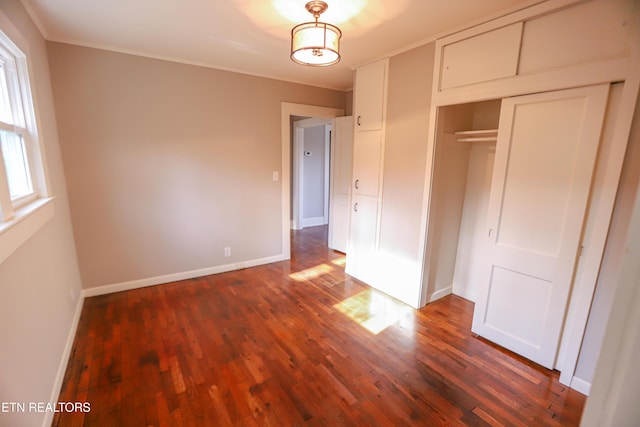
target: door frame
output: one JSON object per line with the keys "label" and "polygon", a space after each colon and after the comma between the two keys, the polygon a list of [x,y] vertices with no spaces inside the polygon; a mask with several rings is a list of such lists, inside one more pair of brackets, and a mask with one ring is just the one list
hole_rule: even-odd
{"label": "door frame", "polygon": [[329,208],[329,175],[331,119],[327,118],[312,117],[311,118],[299,120],[293,123],[292,162],[292,223],[291,228],[297,230],[305,228],[305,220],[303,211],[304,201],[304,130],[308,128],[323,126],[324,144],[324,183],[323,206],[323,218],[324,224],[328,223],[329,216],[328,212]]}
{"label": "door frame", "polygon": [[330,119],[336,117],[344,116],[344,109],[312,105],[283,102],[281,104],[281,215],[282,259],[290,259],[291,255],[290,237],[291,221],[291,201],[292,197],[291,192],[292,156],[292,126],[290,120],[292,116],[301,116],[326,118]]}

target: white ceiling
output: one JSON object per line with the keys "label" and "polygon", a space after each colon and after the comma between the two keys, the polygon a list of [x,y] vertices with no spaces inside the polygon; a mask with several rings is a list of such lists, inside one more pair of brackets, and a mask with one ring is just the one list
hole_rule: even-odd
{"label": "white ceiling", "polygon": [[339,26],[343,33],[341,44],[342,61],[334,66],[314,68],[295,64],[289,58],[291,28],[298,23],[314,20],[304,7],[307,0],[21,0],[45,36],[49,40],[130,53],[336,89],[345,90],[352,88],[352,70],[359,65],[431,40],[438,35],[536,3],[541,0],[326,0],[330,9],[319,19]]}

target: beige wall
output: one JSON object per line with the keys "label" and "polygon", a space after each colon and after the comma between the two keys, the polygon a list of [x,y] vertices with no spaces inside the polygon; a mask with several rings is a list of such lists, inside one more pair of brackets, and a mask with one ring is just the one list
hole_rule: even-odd
{"label": "beige wall", "polygon": [[[19,33],[28,45],[32,86],[41,139],[44,146],[52,192],[55,199],[55,215],[49,222],[0,265],[0,334],[1,340],[0,363],[0,402],[49,402],[54,392],[53,400],[57,399],[56,375],[62,375],[66,366],[65,348],[73,325],[81,287],[72,234],[71,224],[57,133],[45,42],[18,0],[3,0],[0,5],[0,28],[15,41],[15,33]],[[29,426],[42,425],[45,415],[41,413],[0,413],[0,426]],[[6,17],[10,25],[3,25]]]}
{"label": "beige wall", "polygon": [[383,188],[380,237],[380,250],[405,260],[418,261],[419,239],[426,159],[427,141],[435,43],[430,43],[390,58],[388,84]]}
{"label": "beige wall", "polygon": [[[346,93],[212,69],[57,43],[48,44],[62,151],[67,179],[79,262],[85,288],[121,283],[273,257],[282,253],[281,208],[281,183],[272,181],[272,172],[281,170],[280,110],[282,102],[345,108]],[[223,247],[231,247],[231,257],[224,257]]]}

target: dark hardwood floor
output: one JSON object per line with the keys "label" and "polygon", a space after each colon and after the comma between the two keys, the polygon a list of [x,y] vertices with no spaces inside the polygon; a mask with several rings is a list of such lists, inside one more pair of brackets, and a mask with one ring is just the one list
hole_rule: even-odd
{"label": "dark hardwood floor", "polygon": [[[90,413],[56,413],[53,426],[301,426],[499,425],[532,426],[578,426],[586,397],[558,383],[558,372],[549,371],[482,340],[470,332],[473,304],[457,296],[448,296],[417,311],[412,309],[391,325],[376,334],[362,327],[366,314],[345,315],[359,307],[365,311],[388,306],[377,297],[368,298],[369,287],[344,274],[344,256],[326,248],[326,227],[315,227],[292,233],[292,260],[258,267],[86,299],[59,400],[63,402],[90,402]],[[356,295],[356,304],[346,311],[340,304]]]}

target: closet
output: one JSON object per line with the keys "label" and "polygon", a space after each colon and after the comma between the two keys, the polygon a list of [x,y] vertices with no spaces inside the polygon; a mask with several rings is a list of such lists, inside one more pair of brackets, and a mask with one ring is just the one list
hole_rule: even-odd
{"label": "closet", "polygon": [[[472,331],[551,369],[555,365],[564,320],[582,243],[585,220],[609,92],[609,84],[503,98],[498,109],[494,101],[439,108],[432,194],[433,214],[430,219],[431,240],[437,249],[432,252],[430,278],[436,288],[447,288],[476,302]],[[500,111],[497,129],[495,118]]]}
{"label": "closet", "polygon": [[434,249],[431,253],[428,285],[430,294],[439,295],[453,293],[475,302],[478,294],[478,278],[483,252],[481,237],[484,233],[496,142],[501,100],[492,100],[481,102],[441,107],[438,110],[431,205],[428,240]]}

